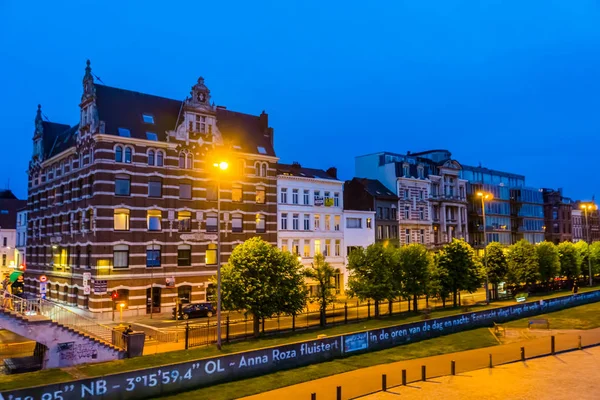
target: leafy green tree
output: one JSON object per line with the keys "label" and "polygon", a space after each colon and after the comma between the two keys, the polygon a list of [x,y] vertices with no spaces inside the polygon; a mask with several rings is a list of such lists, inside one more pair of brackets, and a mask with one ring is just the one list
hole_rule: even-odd
{"label": "leafy green tree", "polygon": [[427,294],[430,275],[431,256],[423,244],[411,244],[397,249],[399,262],[403,275],[403,291],[405,295],[412,296],[413,302],[413,310],[417,312],[418,304],[418,297]]}
{"label": "leafy green tree", "polygon": [[352,251],[348,257],[348,265],[349,277],[348,286],[350,295],[358,297],[361,300],[372,299],[375,303],[375,317],[379,316],[379,303],[384,300],[393,300],[399,293],[398,285],[394,280],[394,272],[398,266],[397,258],[397,254],[393,247],[384,245],[380,243],[370,244],[367,248],[360,248]]}
{"label": "leafy green tree", "polygon": [[248,312],[253,315],[253,330],[256,337],[260,332],[260,320],[279,314],[296,314],[306,306],[307,291],[301,265],[295,256],[288,252],[283,252],[260,238],[256,237],[246,241],[234,249],[226,266],[222,267],[222,303],[227,309]]}
{"label": "leafy green tree", "polygon": [[557,246],[551,242],[545,241],[536,245],[536,250],[538,258],[539,272],[539,280],[547,284],[560,274],[560,261],[559,252]]}
{"label": "leafy green tree", "polygon": [[593,242],[590,246],[590,257],[592,265],[592,275],[596,275],[600,273],[600,242]]}
{"label": "leafy green tree", "polygon": [[580,268],[581,275],[583,275],[586,279],[589,278],[588,249],[588,243],[584,241],[577,241],[574,245],[578,252],[580,256],[581,261]]}
{"label": "leafy green tree", "polygon": [[581,257],[580,252],[574,244],[570,242],[563,242],[558,245],[559,256],[560,262],[560,273],[568,279],[573,280],[579,276],[581,272]]}
{"label": "leafy green tree", "polygon": [[498,283],[505,281],[508,271],[508,267],[503,245],[498,242],[490,242],[486,248],[487,260],[487,271],[483,270],[485,274],[487,272],[488,281],[492,284],[493,288],[494,298],[498,298]]}
{"label": "leafy green tree", "polygon": [[528,285],[536,284],[534,283],[538,280],[539,272],[539,267],[538,258],[535,246],[524,239],[523,238],[508,248],[507,257],[508,272],[506,281],[516,286],[523,284]]}
{"label": "leafy green tree", "polygon": [[451,243],[446,244],[440,251],[436,257],[437,274],[440,279],[441,291],[445,293],[453,293],[453,305],[457,307],[458,291],[465,290],[471,292],[476,291],[481,281],[480,273],[478,269],[478,263],[475,259],[475,255],[473,249],[463,240],[454,239]]}
{"label": "leafy green tree", "polygon": [[336,298],[335,291],[335,284],[334,280],[335,276],[338,272],[338,270],[334,268],[327,262],[322,254],[316,254],[312,264],[304,270],[305,275],[318,283],[315,294],[311,296],[311,300],[315,301],[319,304],[320,314],[320,325],[325,327],[326,321],[326,310],[328,306],[334,302]]}
{"label": "leafy green tree", "polygon": [[433,257],[433,261],[430,265],[429,270],[429,279],[427,287],[427,292],[428,296],[437,298],[442,301],[442,306],[445,307],[445,303],[447,298],[451,293],[449,289],[450,285],[448,281],[448,275],[446,270],[438,267],[438,261],[439,253],[435,253]]}

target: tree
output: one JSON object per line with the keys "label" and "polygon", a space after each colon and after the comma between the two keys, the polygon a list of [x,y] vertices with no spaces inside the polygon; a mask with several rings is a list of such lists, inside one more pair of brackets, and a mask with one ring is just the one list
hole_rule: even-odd
{"label": "tree", "polygon": [[585,278],[589,278],[588,249],[588,243],[584,241],[579,241],[573,244],[578,252],[581,260],[580,267],[580,272]]}
{"label": "tree", "polygon": [[260,331],[260,320],[279,314],[294,314],[302,310],[306,304],[307,292],[302,267],[295,256],[288,252],[283,252],[260,238],[256,237],[246,241],[235,248],[230,256],[228,264],[222,268],[222,303],[227,309],[248,312],[253,315],[253,330],[256,337]]}
{"label": "tree", "polygon": [[558,248],[551,242],[545,241],[537,245],[536,250],[538,258],[539,272],[539,280],[544,283],[547,283],[553,280],[560,272],[560,260]]}
{"label": "tree", "polygon": [[592,275],[596,275],[596,274],[600,273],[600,242],[593,242],[590,246],[590,257],[592,265]]}
{"label": "tree", "polygon": [[361,301],[367,299],[373,299],[375,303],[375,317],[379,316],[379,303],[384,300],[391,300],[398,296],[398,285],[394,280],[394,272],[398,264],[396,251],[390,246],[385,246],[380,243],[370,244],[367,248],[360,248],[352,251],[348,257],[348,264],[347,268],[350,273],[348,285],[350,295],[358,297]]}
{"label": "tree", "polygon": [[487,268],[483,273],[487,273],[488,280],[493,286],[493,291],[495,300],[498,296],[498,283],[505,281],[508,270],[507,262],[503,246],[498,242],[490,242],[486,248]]}
{"label": "tree", "polygon": [[418,306],[418,297],[427,293],[429,283],[431,258],[425,246],[418,244],[411,244],[397,249],[399,263],[403,278],[403,290],[404,294],[413,298],[413,309],[416,313]]}
{"label": "tree", "polygon": [[315,255],[314,260],[310,267],[306,268],[304,272],[307,277],[312,279],[318,283],[315,295],[311,296],[311,299],[319,304],[320,312],[320,325],[325,327],[326,321],[326,308],[336,300],[334,278],[338,271],[325,261],[325,257],[320,253]]}
{"label": "tree", "polygon": [[558,245],[559,256],[560,262],[560,273],[568,279],[573,280],[579,276],[581,271],[581,256],[579,251],[575,245],[571,242],[563,242]]}
{"label": "tree", "polygon": [[507,282],[517,286],[522,284],[529,285],[535,284],[538,279],[539,273],[539,269],[538,258],[535,246],[524,239],[522,239],[509,247],[507,254],[507,263],[508,267]]}
{"label": "tree", "polygon": [[441,292],[453,294],[453,303],[456,308],[457,305],[458,292],[461,290],[472,292],[476,291],[480,282],[480,275],[478,269],[478,264],[475,260],[475,255],[473,249],[463,240],[454,239],[451,243],[446,244],[440,251],[436,257],[436,262],[438,270],[436,275],[440,278]]}

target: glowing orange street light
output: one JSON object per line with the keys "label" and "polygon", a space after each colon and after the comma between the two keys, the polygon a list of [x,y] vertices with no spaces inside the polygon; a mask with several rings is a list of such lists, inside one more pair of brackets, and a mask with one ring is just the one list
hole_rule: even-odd
{"label": "glowing orange street light", "polygon": [[[221,237],[220,233],[221,229],[221,219],[220,196],[220,179],[217,179],[217,218],[218,222],[217,237],[217,333],[216,331],[217,339],[217,347],[220,351],[222,345],[221,330],[221,248],[220,250],[221,242]],[[225,161],[220,161],[213,164],[214,167],[222,171],[227,171],[229,164]]]}
{"label": "glowing orange street light", "polygon": [[482,211],[483,223],[484,249],[484,264],[486,272],[486,288],[485,286],[486,294],[486,302],[488,305],[490,301],[489,298],[489,281],[487,269],[487,243],[486,222],[485,205],[485,201],[489,201],[493,199],[493,195],[490,193],[480,191],[475,194],[481,198]]}
{"label": "glowing orange street light", "polygon": [[598,209],[597,205],[592,202],[588,203],[580,203],[580,209],[584,210],[586,225],[587,240],[588,244],[587,248],[588,254],[589,280],[589,285],[592,286],[593,284],[593,280],[591,266],[591,258],[589,253],[590,249],[589,249],[591,242],[590,232],[588,218],[588,212],[594,211]]}

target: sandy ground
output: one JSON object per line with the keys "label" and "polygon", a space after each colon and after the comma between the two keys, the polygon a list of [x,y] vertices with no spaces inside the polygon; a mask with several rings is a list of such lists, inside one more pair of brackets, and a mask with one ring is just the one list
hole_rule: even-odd
{"label": "sandy ground", "polygon": [[585,350],[566,353],[496,367],[477,370],[455,376],[446,376],[433,379],[427,382],[416,382],[406,387],[397,387],[389,389],[389,393],[381,392],[363,397],[364,400],[413,399],[442,399],[446,400],[485,399],[513,400],[518,399],[551,399],[555,400],[570,399],[600,399],[600,347],[594,347]]}

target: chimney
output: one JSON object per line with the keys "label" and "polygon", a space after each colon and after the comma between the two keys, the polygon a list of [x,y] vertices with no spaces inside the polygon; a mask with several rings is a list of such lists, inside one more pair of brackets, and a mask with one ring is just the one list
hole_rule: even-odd
{"label": "chimney", "polygon": [[216,108],[218,109],[225,110],[228,108],[225,106],[219,105],[218,104]]}
{"label": "chimney", "polygon": [[296,169],[300,169],[301,168],[301,164],[299,162],[295,161],[292,164],[292,168]]}
{"label": "chimney", "polygon": [[268,139],[272,147],[273,145],[274,147],[274,132],[273,128],[269,127],[268,118],[268,114],[263,110],[259,117],[259,122],[260,128],[264,133],[264,137]]}
{"label": "chimney", "polygon": [[337,168],[335,167],[331,167],[326,170],[326,172],[327,174],[335,179],[337,179]]}

